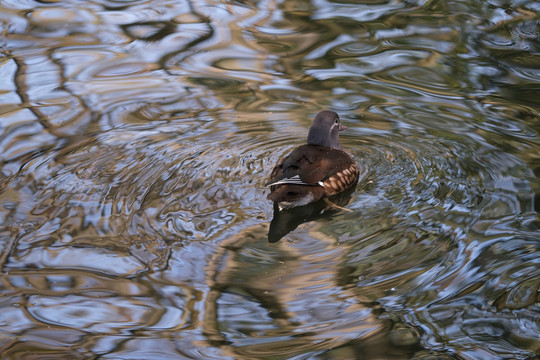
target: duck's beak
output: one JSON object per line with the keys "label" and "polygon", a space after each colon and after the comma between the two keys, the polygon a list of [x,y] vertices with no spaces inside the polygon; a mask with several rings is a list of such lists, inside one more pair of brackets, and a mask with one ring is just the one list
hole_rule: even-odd
{"label": "duck's beak", "polygon": [[339,126],[339,131],[343,131],[347,129],[348,128],[340,123]]}

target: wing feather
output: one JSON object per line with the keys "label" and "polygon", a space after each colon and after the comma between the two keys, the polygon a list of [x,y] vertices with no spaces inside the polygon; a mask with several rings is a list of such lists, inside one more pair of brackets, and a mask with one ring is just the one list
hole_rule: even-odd
{"label": "wing feather", "polygon": [[273,170],[270,177],[270,182],[265,186],[272,186],[285,184],[298,185],[320,186],[324,187],[323,182],[330,177],[336,174],[340,169],[347,168],[354,162],[347,154],[340,150],[320,146],[310,145],[304,145],[297,148],[287,156],[281,159],[276,165]]}

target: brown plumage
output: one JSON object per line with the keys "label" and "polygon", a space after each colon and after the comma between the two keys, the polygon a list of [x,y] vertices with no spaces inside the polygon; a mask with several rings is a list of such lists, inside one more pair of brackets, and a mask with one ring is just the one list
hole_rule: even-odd
{"label": "brown plumage", "polygon": [[340,122],[338,115],[334,112],[328,111],[321,111],[315,118],[309,132],[307,145],[303,145],[293,150],[290,154],[279,161],[274,168],[270,176],[270,181],[267,185],[271,190],[268,199],[277,203],[280,209],[301,206],[344,191],[357,183],[359,174],[359,167],[349,154],[344,151],[339,141],[338,131],[346,129]]}

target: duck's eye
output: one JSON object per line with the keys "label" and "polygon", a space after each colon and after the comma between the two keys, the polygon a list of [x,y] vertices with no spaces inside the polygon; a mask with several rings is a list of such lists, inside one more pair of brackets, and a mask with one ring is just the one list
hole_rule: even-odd
{"label": "duck's eye", "polygon": [[339,124],[339,120],[340,119],[336,118],[334,123],[337,124]]}

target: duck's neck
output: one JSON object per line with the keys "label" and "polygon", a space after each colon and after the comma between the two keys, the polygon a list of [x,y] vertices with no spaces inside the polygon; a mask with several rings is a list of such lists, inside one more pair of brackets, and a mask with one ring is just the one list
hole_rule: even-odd
{"label": "duck's neck", "polygon": [[343,148],[337,136],[329,136],[325,134],[321,134],[318,130],[310,129],[307,140],[308,145],[317,145],[337,149],[342,150]]}

